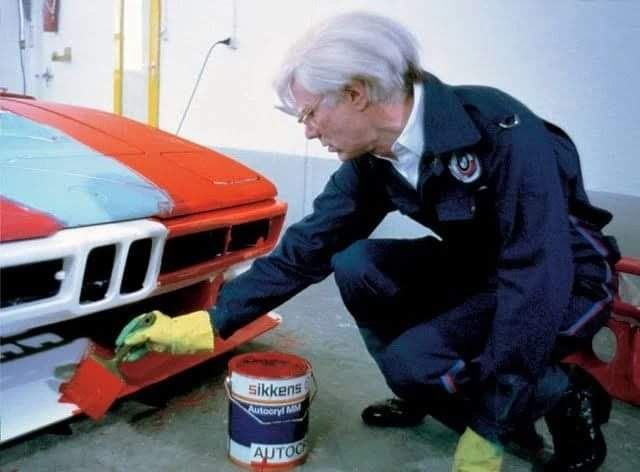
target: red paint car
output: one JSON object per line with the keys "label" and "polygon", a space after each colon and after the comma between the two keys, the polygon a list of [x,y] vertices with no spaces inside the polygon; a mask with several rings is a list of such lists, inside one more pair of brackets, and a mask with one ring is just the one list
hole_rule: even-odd
{"label": "red paint car", "polygon": [[[276,188],[267,179],[229,157],[146,125],[102,111],[44,102],[16,95],[0,94],[0,253],[1,419],[0,441],[6,441],[82,412],[73,404],[59,402],[59,387],[90,347],[110,353],[117,333],[132,316],[155,309],[175,315],[212,307],[221,284],[257,256],[272,250],[281,230],[287,206],[276,199]],[[143,364],[122,367],[127,383],[125,395],[230,349],[277,325],[280,317],[268,313],[226,341],[218,340],[214,355],[173,357],[153,353],[138,362]]]}

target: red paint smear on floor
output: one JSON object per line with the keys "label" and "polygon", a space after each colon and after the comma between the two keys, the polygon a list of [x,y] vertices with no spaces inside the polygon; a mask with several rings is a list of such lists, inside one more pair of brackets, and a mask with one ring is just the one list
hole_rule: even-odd
{"label": "red paint smear on floor", "polygon": [[201,405],[203,403],[211,396],[204,392],[193,392],[193,393],[186,395],[181,398],[178,398],[171,402],[175,409],[181,409],[185,407],[189,407],[189,408]]}
{"label": "red paint smear on floor", "polygon": [[277,346],[279,350],[288,351],[295,351],[299,349],[302,345],[299,339],[295,337],[290,333],[279,331],[276,336],[277,340]]}

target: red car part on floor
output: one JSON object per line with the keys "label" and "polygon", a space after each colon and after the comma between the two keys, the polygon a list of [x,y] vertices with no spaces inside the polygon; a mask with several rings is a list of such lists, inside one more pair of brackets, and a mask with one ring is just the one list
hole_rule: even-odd
{"label": "red car part on floor", "polygon": [[[565,362],[578,364],[595,376],[612,397],[636,405],[640,405],[640,307],[623,301],[618,292],[614,299],[612,314],[607,326],[615,336],[616,342],[615,353],[610,362],[606,362],[597,357],[593,350],[572,355],[565,360]],[[623,273],[640,276],[640,259],[625,257],[620,260],[616,266],[618,274]]]}

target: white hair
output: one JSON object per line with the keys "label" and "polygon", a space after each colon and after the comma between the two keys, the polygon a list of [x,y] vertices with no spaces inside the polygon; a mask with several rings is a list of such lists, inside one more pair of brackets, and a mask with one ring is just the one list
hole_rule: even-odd
{"label": "white hair", "polygon": [[327,95],[334,104],[346,86],[359,79],[365,84],[371,102],[382,102],[397,99],[412,91],[412,86],[421,76],[418,46],[414,36],[403,26],[390,18],[365,12],[354,12],[333,17],[312,28],[289,49],[274,81],[274,87],[285,109],[293,111],[296,105],[291,92],[293,80],[312,94]]}

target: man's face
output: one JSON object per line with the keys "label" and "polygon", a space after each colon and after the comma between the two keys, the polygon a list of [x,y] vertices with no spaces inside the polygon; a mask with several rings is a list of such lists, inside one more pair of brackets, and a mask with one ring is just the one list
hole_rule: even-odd
{"label": "man's face", "polygon": [[302,118],[302,122],[305,127],[305,135],[307,139],[317,139],[331,152],[337,153],[340,160],[344,161],[358,157],[374,149],[375,134],[363,109],[356,100],[366,98],[361,96],[353,96],[361,92],[351,90],[347,90],[335,105],[329,105],[323,96],[312,94],[294,81],[292,85],[292,93]]}

